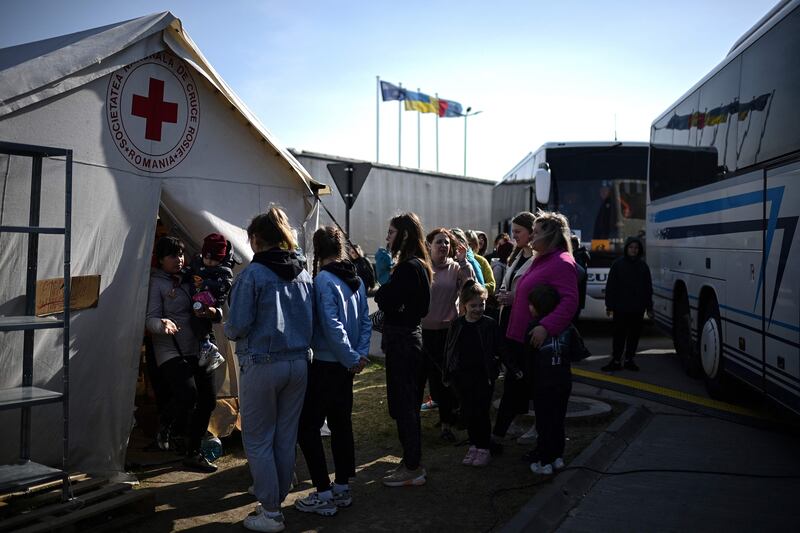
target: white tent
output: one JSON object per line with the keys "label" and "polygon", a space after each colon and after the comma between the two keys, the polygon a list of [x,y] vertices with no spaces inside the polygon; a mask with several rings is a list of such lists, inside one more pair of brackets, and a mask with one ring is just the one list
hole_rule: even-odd
{"label": "white tent", "polygon": [[[242,228],[271,202],[284,206],[294,226],[302,228],[313,210],[314,180],[287,150],[281,147],[212,68],[172,14],[166,12],[82,32],[0,50],[0,141],[73,149],[72,276],[99,275],[101,280],[98,307],[72,312],[70,360],[70,470],[109,472],[122,470],[132,424],[153,241],[158,214],[176,226],[191,246],[197,247],[208,232],[221,232],[233,242],[236,252],[247,262],[251,254]],[[0,235],[0,316],[24,314],[26,235],[6,233]],[[27,225],[31,164],[26,158],[0,155],[0,225]],[[61,455],[61,411],[59,405],[33,406],[32,458],[37,461],[58,466]],[[34,385],[61,391],[61,335],[58,329],[36,332]],[[44,160],[41,226],[63,226],[63,159]],[[22,378],[20,333],[0,333],[0,389],[19,386]],[[62,240],[44,235],[40,241],[39,280],[62,276]],[[18,449],[19,412],[2,411],[0,425],[3,430],[0,465],[14,461]]]}

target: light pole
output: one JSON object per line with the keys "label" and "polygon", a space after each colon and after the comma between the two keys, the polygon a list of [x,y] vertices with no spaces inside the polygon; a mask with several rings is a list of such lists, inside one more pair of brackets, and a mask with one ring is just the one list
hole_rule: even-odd
{"label": "light pole", "polygon": [[465,120],[464,123],[464,175],[466,178],[467,172],[467,117],[472,116],[482,113],[482,111],[471,112],[472,108],[468,106],[463,116]]}

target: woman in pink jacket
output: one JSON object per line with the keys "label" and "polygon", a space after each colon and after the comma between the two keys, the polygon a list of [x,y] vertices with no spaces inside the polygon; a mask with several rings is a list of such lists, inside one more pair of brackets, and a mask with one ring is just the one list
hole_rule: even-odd
{"label": "woman in pink jacket", "polygon": [[560,299],[559,305],[540,322],[533,330],[531,337],[531,344],[538,348],[548,336],[557,336],[569,326],[578,306],[578,295],[577,272],[572,254],[570,239],[571,232],[566,218],[558,213],[538,211],[533,229],[531,244],[536,255],[530,268],[517,283],[508,327],[506,335],[509,340],[520,344],[524,343],[527,331],[532,318],[528,305],[528,295],[535,286],[545,284],[553,286],[558,292]]}

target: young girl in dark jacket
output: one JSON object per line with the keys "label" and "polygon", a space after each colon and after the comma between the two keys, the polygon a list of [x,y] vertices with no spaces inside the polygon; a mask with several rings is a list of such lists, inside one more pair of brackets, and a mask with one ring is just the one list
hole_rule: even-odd
{"label": "young girl in dark jacket", "polygon": [[443,370],[443,381],[454,386],[460,398],[462,415],[466,418],[469,438],[472,444],[463,460],[462,465],[485,467],[490,459],[491,426],[490,409],[495,380],[498,373],[498,360],[500,337],[496,322],[484,314],[487,295],[487,290],[474,280],[466,280],[459,297],[464,314],[452,323],[448,332],[445,348],[445,364]]}

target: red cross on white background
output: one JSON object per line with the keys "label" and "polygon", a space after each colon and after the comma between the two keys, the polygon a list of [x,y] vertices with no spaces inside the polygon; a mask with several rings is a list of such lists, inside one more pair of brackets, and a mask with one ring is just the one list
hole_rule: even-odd
{"label": "red cross on white background", "polygon": [[149,140],[161,141],[162,131],[162,125],[164,122],[173,123],[177,123],[177,119],[178,103],[164,102],[164,81],[150,77],[149,82],[148,97],[134,94],[132,102],[132,115],[146,119],[145,138]]}

